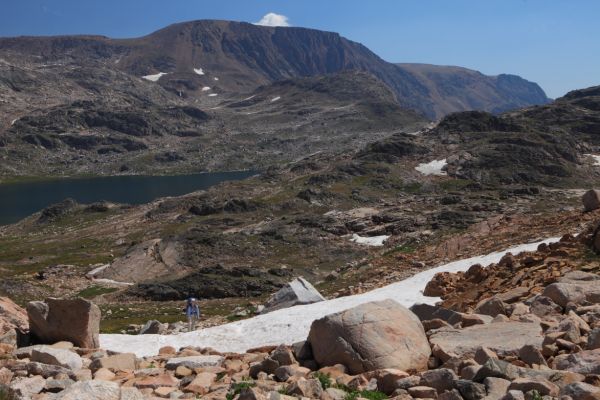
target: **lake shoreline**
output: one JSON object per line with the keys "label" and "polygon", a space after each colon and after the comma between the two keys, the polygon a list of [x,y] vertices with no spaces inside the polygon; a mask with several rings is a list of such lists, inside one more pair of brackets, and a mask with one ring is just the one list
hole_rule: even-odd
{"label": "lake shoreline", "polygon": [[201,190],[205,190],[224,182],[242,180],[258,175],[259,171],[246,170],[242,171],[215,172],[175,175],[137,175],[85,176],[45,179],[33,179],[10,183],[0,183],[0,226],[10,225],[63,200],[70,198],[82,204],[89,204],[102,201],[133,205],[146,204],[159,198],[181,196]]}

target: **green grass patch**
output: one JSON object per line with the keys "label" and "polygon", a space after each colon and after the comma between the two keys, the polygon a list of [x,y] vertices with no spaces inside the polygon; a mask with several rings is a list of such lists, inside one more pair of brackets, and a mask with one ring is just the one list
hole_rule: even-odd
{"label": "green grass patch", "polygon": [[323,389],[325,390],[331,387],[332,386],[332,382],[330,376],[327,374],[322,373],[317,371],[312,375],[317,379],[318,379]]}
{"label": "green grass patch", "polygon": [[104,287],[100,286],[94,285],[82,290],[78,293],[77,292],[77,296],[82,297],[86,299],[91,299],[98,296],[105,294],[112,293],[118,290],[117,288]]}
{"label": "green grass patch", "polygon": [[392,249],[388,250],[382,254],[385,256],[387,256],[399,253],[405,254],[409,254],[414,253],[417,249],[414,245],[406,244],[398,246],[397,246]]}

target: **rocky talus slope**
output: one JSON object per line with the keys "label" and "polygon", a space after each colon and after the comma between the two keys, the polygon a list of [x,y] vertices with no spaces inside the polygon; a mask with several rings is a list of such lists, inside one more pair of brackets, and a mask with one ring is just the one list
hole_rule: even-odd
{"label": "rocky talus slope", "polygon": [[[128,353],[117,354],[99,349],[77,347],[65,341],[15,348],[14,337],[4,335],[0,365],[0,391],[5,398],[28,399],[116,399],[190,398],[227,399],[382,399],[386,398],[459,400],[502,399],[508,400],[535,399],[591,400],[600,398],[600,254],[600,230],[594,222],[578,235],[565,235],[559,242],[541,246],[533,252],[505,256],[499,263],[489,266],[474,265],[463,273],[437,275],[426,287],[425,294],[443,297],[438,306],[415,305],[409,310],[390,300],[369,303],[313,321],[307,341],[249,350],[245,353],[222,353],[209,348],[161,348],[158,355],[140,358]],[[70,307],[68,301],[54,300],[46,305],[40,302],[28,306],[29,319],[39,321],[36,311],[48,307],[47,325],[30,325],[32,337],[42,337],[48,326],[60,326],[61,311]],[[97,330],[99,322],[91,305],[80,309],[78,316],[88,324],[70,339],[81,344]],[[26,313],[3,298],[0,319],[10,329],[25,329],[17,322],[26,318]]]}

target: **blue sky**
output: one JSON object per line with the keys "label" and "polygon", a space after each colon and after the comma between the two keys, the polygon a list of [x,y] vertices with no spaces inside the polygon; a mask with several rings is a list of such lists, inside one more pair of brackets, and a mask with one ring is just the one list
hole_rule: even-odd
{"label": "blue sky", "polygon": [[419,62],[470,67],[487,74],[512,73],[539,83],[551,97],[558,97],[570,90],[600,84],[600,1],[596,0],[135,0],[4,0],[0,17],[0,36],[73,34],[80,33],[100,34],[112,37],[131,37],[144,35],[172,23],[197,19],[223,19],[256,22],[269,12],[285,16],[291,25],[338,32],[348,38],[362,43],[386,60],[394,62]]}

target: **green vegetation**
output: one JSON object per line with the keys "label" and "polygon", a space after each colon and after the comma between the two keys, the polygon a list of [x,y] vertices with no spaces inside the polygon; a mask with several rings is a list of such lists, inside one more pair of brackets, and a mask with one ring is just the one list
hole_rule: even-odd
{"label": "green vegetation", "polygon": [[233,383],[226,397],[227,400],[232,400],[243,390],[256,386],[256,383],[248,377],[247,377],[241,382]]}
{"label": "green vegetation", "polygon": [[325,390],[331,387],[332,385],[331,379],[329,375],[316,371],[313,375],[314,377],[318,379],[323,389]]}
{"label": "green vegetation", "polygon": [[94,285],[82,290],[78,293],[76,297],[82,297],[86,299],[91,299],[100,295],[114,292],[118,290],[117,288],[110,288]]}
{"label": "green vegetation", "polygon": [[344,399],[345,400],[355,400],[359,397],[364,398],[370,400],[381,400],[388,399],[388,396],[382,392],[366,390],[358,391],[353,390],[353,391],[348,392]]}
{"label": "green vegetation", "polygon": [[392,255],[398,253],[409,254],[414,253],[417,249],[414,245],[408,244],[404,244],[395,247],[392,249],[386,251],[383,255],[386,256]]}

